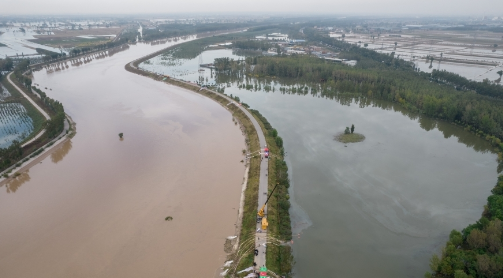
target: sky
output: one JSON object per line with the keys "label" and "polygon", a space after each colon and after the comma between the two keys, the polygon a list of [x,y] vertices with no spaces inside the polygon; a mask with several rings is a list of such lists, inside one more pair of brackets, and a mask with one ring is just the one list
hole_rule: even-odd
{"label": "sky", "polygon": [[213,13],[217,12],[224,13],[262,13],[316,13],[346,15],[403,15],[434,16],[438,15],[449,16],[474,15],[503,16],[503,1],[499,0],[312,0],[306,1],[296,0],[155,0],[0,0],[0,15],[42,14],[47,15],[82,14],[153,14],[200,13]]}

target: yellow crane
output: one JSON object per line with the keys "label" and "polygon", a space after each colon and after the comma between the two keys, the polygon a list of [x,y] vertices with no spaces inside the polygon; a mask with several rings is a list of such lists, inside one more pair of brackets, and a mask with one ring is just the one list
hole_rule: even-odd
{"label": "yellow crane", "polygon": [[268,225],[268,222],[265,216],[264,210],[269,200],[279,183],[278,182],[269,195],[266,201],[257,214],[258,216],[258,220],[261,221],[262,229],[262,230],[266,230]]}

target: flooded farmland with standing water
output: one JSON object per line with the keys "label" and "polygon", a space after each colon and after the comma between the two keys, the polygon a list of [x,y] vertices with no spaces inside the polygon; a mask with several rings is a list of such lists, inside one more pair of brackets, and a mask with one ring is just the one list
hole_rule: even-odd
{"label": "flooded farmland with standing water", "polygon": [[[175,43],[170,41],[166,44],[153,46],[145,44],[131,45],[129,49],[110,56],[55,71],[42,70],[34,73],[34,82],[45,88],[48,96],[63,103],[66,111],[77,124],[77,135],[37,161],[35,165],[18,176],[0,184],[0,277],[212,277],[217,275],[226,257],[224,246],[226,237],[234,235],[244,172],[242,151],[245,147],[244,136],[228,111],[213,101],[195,93],[124,71],[126,63]],[[119,139],[118,133],[124,133],[123,139]],[[173,221],[164,221],[170,216]]]}
{"label": "flooded farmland with standing water", "polygon": [[[231,81],[218,85],[225,90],[225,94],[239,97],[241,101],[260,111],[278,131],[284,142],[291,181],[290,194],[292,223],[294,235],[292,244],[296,263],[294,270],[296,277],[420,277],[428,270],[429,260],[434,253],[439,253],[452,229],[461,229],[479,219],[491,190],[497,179],[497,157],[489,143],[458,126],[406,111],[399,105],[390,102],[353,98],[328,99],[316,94],[289,94],[279,90],[282,86],[292,86],[277,80],[262,80],[247,78],[243,80]],[[178,67],[184,67],[186,74],[177,78],[194,82],[203,79],[211,84],[215,79],[214,74],[208,69],[198,72],[196,59],[179,61],[177,65],[164,65],[158,57],[140,66],[151,71],[169,75]],[[334,140],[334,136],[353,124],[356,131],[366,136],[365,142],[346,144]],[[234,57],[231,50],[204,51],[202,57]],[[250,90],[243,89],[243,84],[250,84]]]}

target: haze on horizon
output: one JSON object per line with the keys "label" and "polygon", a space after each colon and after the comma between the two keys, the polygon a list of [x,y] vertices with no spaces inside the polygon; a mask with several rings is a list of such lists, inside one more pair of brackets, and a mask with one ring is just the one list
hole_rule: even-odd
{"label": "haze on horizon", "polygon": [[275,1],[263,0],[247,1],[225,0],[200,0],[178,1],[152,0],[111,0],[107,1],[97,0],[15,0],[4,0],[0,5],[0,15],[71,15],[94,14],[165,14],[188,13],[269,13],[335,14],[368,15],[421,16],[467,16],[492,15],[499,16],[503,15],[503,3],[498,0],[480,0],[476,2],[469,0],[444,0],[440,1],[432,0],[363,0],[341,1],[316,0],[304,1],[279,0]]}

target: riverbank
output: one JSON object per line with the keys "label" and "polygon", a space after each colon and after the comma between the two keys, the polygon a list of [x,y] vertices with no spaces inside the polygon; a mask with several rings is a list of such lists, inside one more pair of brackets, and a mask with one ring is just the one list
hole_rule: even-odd
{"label": "riverbank", "polygon": [[[264,117],[257,117],[257,113],[252,112],[249,116],[237,117],[241,123],[254,120],[257,124],[254,132],[260,131],[261,142],[252,143],[247,137],[247,142],[251,143],[248,148],[253,153],[260,149],[261,144],[271,146],[271,153],[273,165],[266,159],[257,162],[263,164],[258,167],[254,166],[255,160],[262,155],[252,156],[250,161],[249,184],[245,190],[242,226],[239,235],[238,242],[246,243],[230,258],[238,262],[236,266],[230,268],[235,271],[246,268],[255,262],[258,266],[267,265],[273,272],[290,277],[292,268],[293,260],[290,246],[284,244],[285,241],[291,240],[291,227],[289,215],[288,190],[288,176],[286,164],[283,160],[284,150],[277,143],[276,138],[269,134],[270,130],[263,126],[271,126]],[[139,64],[160,54],[168,49],[141,58],[129,63],[125,67],[128,71],[181,87],[207,96],[218,102],[226,109],[235,108],[246,111],[244,108],[231,105],[233,100],[219,93],[200,87],[196,84],[175,79],[138,69]],[[270,225],[267,231],[256,232],[261,230],[260,225],[255,222],[257,212],[265,202],[268,195],[274,189],[274,185],[281,182],[282,184],[268,203],[267,208],[271,207],[271,217],[267,214]],[[248,244],[255,235],[255,247],[259,252],[256,258],[249,248],[254,249]],[[269,184],[262,189],[253,184],[253,180],[260,180],[260,185]],[[245,134],[251,129],[245,129]],[[258,208],[253,205],[258,203]],[[271,237],[268,236],[271,231]],[[281,210],[279,205],[281,202]]]}
{"label": "riverbank", "polygon": [[[266,254],[267,230],[258,235],[256,229],[261,226],[256,221],[258,206],[261,207],[265,200],[259,200],[261,191],[268,192],[267,181],[268,160],[261,160],[261,155],[251,155],[248,160],[247,171],[244,178],[247,185],[243,184],[238,217],[239,224],[236,225],[236,234],[237,238],[234,244],[234,253],[230,254],[227,259],[234,261],[234,265],[223,272],[228,275],[233,275],[238,270],[249,267],[255,261],[259,267],[266,264]],[[153,53],[138,59],[125,65],[126,70],[134,73],[186,89],[205,96],[217,102],[223,107],[231,112],[232,116],[238,121],[242,128],[248,151],[248,153],[255,153],[261,150],[261,146],[265,144],[265,137],[261,128],[259,128],[259,124],[248,111],[233,100],[226,96],[202,87],[196,84],[175,79],[138,69],[138,65],[142,62],[159,55],[169,49],[178,46],[174,46]],[[259,250],[259,254],[254,259],[253,249]],[[250,242],[255,237],[255,244],[250,247]],[[261,180],[261,176],[264,176],[264,180]]]}
{"label": "riverbank", "polygon": [[[51,73],[35,72],[33,81],[41,88],[51,88],[47,95],[62,102],[78,125],[78,135],[18,178],[27,177],[13,194],[14,185],[0,188],[0,208],[10,212],[0,215],[0,231],[8,240],[1,242],[0,276],[75,277],[132,277],[145,276],[162,277],[214,277],[227,257],[223,249],[223,241],[234,233],[245,168],[242,162],[245,145],[241,130],[232,120],[232,116],[212,100],[174,86],[167,90],[166,85],[125,71],[124,64],[164,47],[139,44],[116,55],[64,71]],[[82,260],[90,267],[80,268]],[[172,216],[174,221],[165,221],[166,216]],[[118,133],[124,133],[123,140],[118,137]]]}
{"label": "riverbank", "polygon": [[[16,90],[40,113],[45,119],[46,120],[50,120],[50,118],[47,112],[46,112],[39,106],[21,89],[11,80],[12,72],[7,75],[7,80],[10,84]],[[42,129],[38,132],[33,134],[36,134],[28,141],[22,144],[22,147],[24,147],[31,143],[42,136],[45,132],[45,129]],[[30,137],[32,136],[31,134]]]}
{"label": "riverbank", "polygon": [[[63,131],[54,139],[42,145],[38,148],[33,150],[31,153],[27,153],[23,158],[23,159],[6,169],[0,172],[0,187],[6,184],[12,183],[17,181],[18,177],[22,175],[22,173],[26,172],[32,167],[37,164],[44,159],[54,151],[62,146],[66,142],[70,140],[76,133],[76,123],[72,120],[70,116],[66,115]],[[33,142],[27,142],[23,147],[32,143]],[[15,172],[14,175],[10,173]],[[29,141],[35,141],[34,139]],[[39,132],[42,134],[44,132]]]}
{"label": "riverbank", "polygon": [[[198,93],[215,101],[230,112],[239,122],[242,126],[247,147],[250,152],[255,152],[261,148],[257,131],[251,120],[237,105],[234,101],[230,102],[228,98],[218,93],[200,87],[194,84],[168,78],[138,69],[132,66],[133,62],[126,64],[125,69],[130,72],[134,73],[173,85]],[[236,230],[236,236],[238,236],[237,242],[248,242],[255,236],[257,207],[258,202],[261,161],[260,155],[250,156],[248,163],[248,172],[246,189],[244,189],[244,199],[239,202],[243,204],[242,214],[241,229]],[[241,258],[241,265],[248,267],[253,263],[253,253],[248,251],[245,257]],[[134,64],[138,64],[156,55],[149,55],[135,61]],[[239,260],[235,254],[230,255],[228,259]],[[162,49],[159,53],[166,51]],[[240,254],[240,249],[236,250]],[[233,267],[235,271],[238,268]]]}
{"label": "riverbank", "polygon": [[[2,163],[0,166],[1,175],[6,179],[12,171],[30,159],[39,155],[43,149],[55,143],[55,138],[61,137],[60,133],[69,132],[71,127],[68,117],[64,112],[63,105],[57,101],[47,97],[43,91],[35,89],[39,95],[35,94],[32,90],[31,84],[32,82],[31,78],[26,77],[21,72],[28,72],[27,63],[22,63],[17,65],[14,71],[8,74],[6,79],[3,83],[14,97],[14,98],[8,101],[18,102],[26,108],[28,116],[33,120],[33,130],[28,136],[24,138],[23,142],[11,144],[8,148],[2,150]],[[15,78],[12,79],[13,72]]]}

